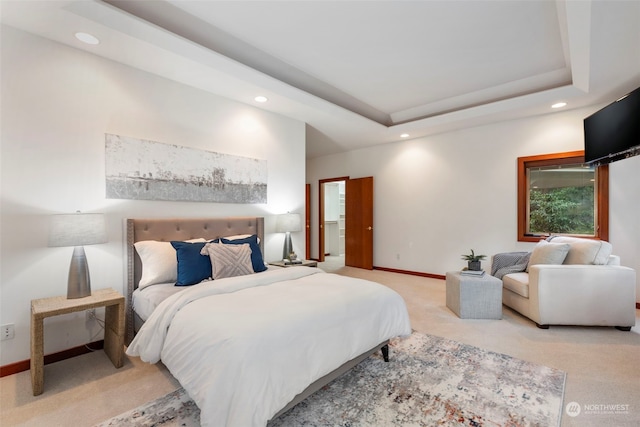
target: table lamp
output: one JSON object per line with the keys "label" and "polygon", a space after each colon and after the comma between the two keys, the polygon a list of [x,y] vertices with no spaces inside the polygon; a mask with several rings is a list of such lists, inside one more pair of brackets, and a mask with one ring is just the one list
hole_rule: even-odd
{"label": "table lamp", "polygon": [[73,214],[57,214],[51,216],[49,239],[49,247],[73,246],[74,248],[69,269],[67,299],[81,298],[91,295],[90,278],[89,271],[84,249],[84,245],[107,243],[106,227],[104,214],[98,213],[82,213],[78,212]]}
{"label": "table lamp", "polygon": [[293,249],[290,232],[297,232],[301,230],[301,218],[299,214],[291,213],[277,215],[276,221],[276,232],[282,233],[286,233],[283,250],[283,260],[290,260],[290,255],[293,251]]}

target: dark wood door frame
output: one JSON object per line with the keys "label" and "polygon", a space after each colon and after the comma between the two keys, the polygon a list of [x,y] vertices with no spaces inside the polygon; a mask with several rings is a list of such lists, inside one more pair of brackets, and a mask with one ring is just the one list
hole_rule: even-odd
{"label": "dark wood door frame", "polygon": [[319,252],[318,261],[322,263],[325,259],[325,247],[324,224],[324,185],[325,183],[341,181],[346,181],[350,179],[348,175],[347,177],[340,177],[324,179],[319,180],[319,225],[318,229],[319,241]]}
{"label": "dark wood door frame", "polygon": [[311,231],[310,207],[310,203],[311,185],[307,183],[305,186],[305,259],[310,259],[311,255],[311,241],[310,237]]}

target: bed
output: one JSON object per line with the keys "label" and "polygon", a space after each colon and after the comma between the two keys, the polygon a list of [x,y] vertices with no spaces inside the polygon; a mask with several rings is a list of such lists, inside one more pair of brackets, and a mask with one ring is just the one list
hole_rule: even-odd
{"label": "bed", "polygon": [[[202,244],[212,252],[221,249],[244,253],[250,248],[251,260],[242,261],[255,267],[261,261],[264,248],[264,219],[260,217],[169,219],[126,219],[127,266],[127,354],[151,363],[162,361],[200,408],[202,425],[263,426],[378,350],[388,360],[388,340],[397,336],[408,336],[411,331],[406,305],[398,294],[385,286],[364,280],[331,274],[310,267],[278,268],[270,267],[260,272],[211,280],[188,286],[175,286],[175,282],[149,284],[142,267],[150,265],[143,245],[167,246],[168,241],[189,242],[181,244],[190,249]],[[210,255],[214,273],[221,271],[216,257]],[[154,295],[149,301],[141,302],[149,291]]]}

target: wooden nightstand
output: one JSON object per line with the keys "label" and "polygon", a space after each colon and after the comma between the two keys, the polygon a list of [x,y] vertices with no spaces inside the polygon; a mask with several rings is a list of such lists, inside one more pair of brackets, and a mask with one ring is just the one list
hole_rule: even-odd
{"label": "wooden nightstand", "polygon": [[270,262],[269,265],[277,266],[282,267],[294,267],[298,266],[313,267],[317,267],[317,261],[309,260],[302,260],[302,262],[301,263],[289,264],[285,264],[285,262],[284,261],[280,261]]}
{"label": "wooden nightstand", "polygon": [[124,297],[112,289],[101,289],[92,292],[91,296],[75,299],[68,299],[64,296],[31,300],[31,373],[33,396],[42,394],[44,386],[44,331],[43,324],[45,318],[100,307],[105,307],[105,317],[104,350],[116,368],[120,368],[123,364],[124,358]]}

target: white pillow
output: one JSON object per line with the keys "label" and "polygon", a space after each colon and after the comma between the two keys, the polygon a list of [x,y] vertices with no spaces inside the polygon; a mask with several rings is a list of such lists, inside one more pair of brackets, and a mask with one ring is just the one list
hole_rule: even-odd
{"label": "white pillow", "polygon": [[566,264],[573,264],[584,265],[589,264],[602,265],[606,265],[612,252],[612,245],[606,241],[566,236],[553,236],[548,240],[553,243],[566,243],[570,244],[570,250],[564,262]]}
{"label": "white pillow", "polygon": [[249,234],[240,234],[238,235],[224,236],[223,238],[230,240],[237,240],[249,237],[251,237],[251,235]]}
{"label": "white pillow", "polygon": [[252,274],[254,272],[251,260],[251,249],[249,244],[242,244],[234,245],[218,243],[207,243],[201,253],[206,251],[209,255],[212,266],[212,278],[217,279]]}
{"label": "white pillow", "polygon": [[542,239],[534,248],[531,254],[526,271],[528,272],[530,267],[533,265],[542,264],[552,264],[559,265],[563,263],[569,251],[570,247],[569,243],[550,243]]}
{"label": "white pillow", "polygon": [[[164,283],[175,283],[177,279],[177,262],[176,251],[173,247],[170,242],[148,240],[150,241],[140,241],[133,244],[142,262],[142,273],[138,288],[142,289],[147,286]],[[207,240],[202,238],[187,240],[187,242],[203,242]]]}
{"label": "white pillow", "polygon": [[[250,234],[239,234],[241,235],[236,235],[222,237],[225,239],[230,240],[238,240],[250,237],[253,236]],[[257,237],[257,242],[260,243],[260,239],[261,238]]]}

